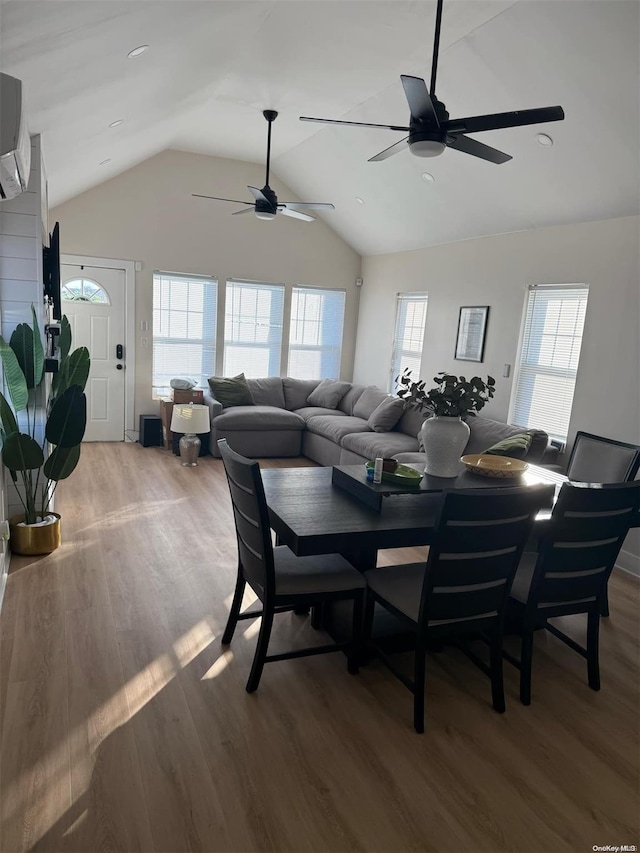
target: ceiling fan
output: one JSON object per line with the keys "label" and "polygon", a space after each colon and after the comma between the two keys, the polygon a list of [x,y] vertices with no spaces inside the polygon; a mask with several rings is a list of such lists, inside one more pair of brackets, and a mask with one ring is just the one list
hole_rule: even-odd
{"label": "ceiling fan", "polygon": [[270,156],[271,146],[271,132],[272,124],[278,115],[277,111],[264,109],[263,114],[268,123],[266,171],[265,186],[261,189],[249,186],[249,190],[254,197],[254,201],[241,201],[198,194],[191,194],[195,197],[205,198],[246,205],[246,207],[231,215],[238,215],[254,211],[257,218],[264,220],[273,220],[277,214],[281,214],[308,222],[314,221],[315,217],[301,211],[306,210],[335,210],[334,205],[329,203],[293,202],[279,203],[275,192],[269,187]]}
{"label": "ceiling fan", "polygon": [[565,118],[563,109],[559,106],[501,113],[450,120],[445,104],[436,98],[436,81],[443,1],[438,0],[437,6],[430,86],[430,92],[423,78],[401,75],[401,80],[410,110],[409,127],[315,118],[300,116],[301,121],[353,126],[381,128],[408,133],[409,135],[372,157],[369,162],[385,160],[408,147],[413,155],[424,157],[436,157],[449,147],[496,164],[512,160],[511,156],[469,137],[464,134],[561,120]]}

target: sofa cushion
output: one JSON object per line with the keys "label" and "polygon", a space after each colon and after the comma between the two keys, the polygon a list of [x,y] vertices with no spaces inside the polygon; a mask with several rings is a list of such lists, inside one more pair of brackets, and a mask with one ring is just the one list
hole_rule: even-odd
{"label": "sofa cushion", "polygon": [[312,391],[318,386],[321,380],[304,380],[291,377],[284,377],[282,380],[285,403],[285,408],[290,411],[301,409],[307,405],[307,398]]}
{"label": "sofa cushion", "polygon": [[345,395],[350,387],[350,383],[343,381],[336,381],[328,379],[323,379],[307,398],[307,405],[318,406],[330,409],[336,409],[340,401]]}
{"label": "sofa cushion", "polygon": [[257,378],[248,379],[247,382],[253,401],[254,405],[271,406],[285,408],[285,403],[282,380],[280,377],[269,377],[267,378]]}
{"label": "sofa cushion", "polygon": [[353,410],[353,415],[362,418],[366,420],[383,400],[387,398],[388,394],[381,389],[375,386],[366,386],[364,390],[355,404]]}
{"label": "sofa cushion", "polygon": [[351,386],[340,402],[338,408],[347,415],[349,416],[353,415],[353,407],[363,392],[366,386],[359,384],[352,384]]}
{"label": "sofa cushion", "polygon": [[310,418],[320,416],[343,416],[343,413],[339,410],[329,409],[316,406],[306,406],[295,411],[300,416],[307,422]]}
{"label": "sofa cushion", "polygon": [[530,433],[525,432],[516,434],[500,441],[488,448],[485,453],[489,455],[496,455],[505,456],[522,460],[527,456],[532,442],[532,437]]}
{"label": "sofa cushion", "polygon": [[253,400],[243,372],[232,378],[226,377],[209,377],[208,381],[212,394],[225,408],[239,406],[249,406],[253,405]]}
{"label": "sofa cushion", "polygon": [[303,430],[305,422],[299,415],[276,407],[251,405],[253,406],[235,406],[225,410],[215,418],[213,425],[216,430],[242,430],[255,432],[275,430]]}
{"label": "sofa cushion", "polygon": [[311,417],[306,423],[307,430],[316,434],[321,435],[339,445],[344,436],[353,433],[370,431],[366,421],[359,418],[341,415],[342,416],[330,416],[329,415]]}
{"label": "sofa cushion", "polygon": [[387,432],[392,430],[402,415],[404,410],[404,403],[400,398],[387,396],[376,408],[368,418],[368,424],[371,429],[376,432]]}
{"label": "sofa cushion", "polygon": [[523,432],[522,428],[480,416],[466,418],[466,422],[470,429],[470,436],[467,444],[464,450],[464,454],[476,454],[485,452],[489,447],[502,440]]}
{"label": "sofa cushion", "polygon": [[367,459],[373,459],[378,456],[385,457],[390,457],[400,453],[417,451],[417,438],[393,431],[385,433],[378,433],[372,432],[347,434],[342,440],[342,447],[355,453]]}
{"label": "sofa cushion", "polygon": [[415,437],[419,432],[424,421],[429,415],[409,406],[404,412],[395,429],[405,434]]}

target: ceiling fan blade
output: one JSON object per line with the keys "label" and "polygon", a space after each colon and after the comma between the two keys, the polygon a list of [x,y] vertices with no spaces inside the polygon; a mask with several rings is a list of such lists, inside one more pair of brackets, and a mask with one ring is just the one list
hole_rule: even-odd
{"label": "ceiling fan blade", "polygon": [[248,213],[253,213],[254,211],[254,207],[252,204],[251,206],[235,212],[231,215],[238,215]]}
{"label": "ceiling fan blade", "polygon": [[512,156],[484,144],[461,134],[455,137],[448,137],[446,145],[457,150],[480,158],[496,164],[501,164],[507,162],[512,159]]}
{"label": "ceiling fan blade", "polygon": [[263,201],[269,204],[269,201],[260,189],[253,187],[249,186],[248,188],[256,200],[257,201]]}
{"label": "ceiling fan blade", "polygon": [[498,129],[563,120],[565,116],[561,106],[540,108],[479,116],[451,120],[443,124],[448,133],[473,133]]}
{"label": "ceiling fan blade", "polygon": [[437,128],[440,126],[431,98],[424,79],[405,75],[401,75],[401,80],[410,109],[412,119],[431,125]]}
{"label": "ceiling fan blade", "polygon": [[377,162],[388,158],[408,147],[409,136],[380,152],[369,160],[368,162]]}
{"label": "ceiling fan blade", "polygon": [[208,196],[209,195],[196,194],[192,194],[193,197],[198,197],[215,200],[219,200],[236,204],[240,204],[251,205],[253,208],[253,202],[242,201],[224,198]]}
{"label": "ceiling fan blade", "polygon": [[299,120],[304,121],[349,126],[378,128],[405,132],[409,132],[410,128],[402,126],[397,126],[378,124],[363,122],[357,122],[316,118],[301,116],[300,115]]}
{"label": "ceiling fan blade", "polygon": [[291,210],[304,210],[308,209],[315,210],[335,210],[335,206],[330,203],[312,203],[290,202],[282,203],[277,206],[281,207],[285,207]]}
{"label": "ceiling fan blade", "polygon": [[315,217],[284,207],[279,207],[278,212],[290,217],[310,222],[311,221],[315,221]]}

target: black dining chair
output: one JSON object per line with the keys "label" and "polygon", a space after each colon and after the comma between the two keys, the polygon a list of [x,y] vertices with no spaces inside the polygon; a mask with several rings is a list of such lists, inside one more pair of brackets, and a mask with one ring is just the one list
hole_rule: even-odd
{"label": "black dining chair", "polygon": [[[577,431],[565,474],[571,481],[597,483],[618,483],[634,481],[640,467],[640,446],[600,436],[582,431]],[[601,615],[609,616],[608,598],[606,590],[603,597]]]}
{"label": "black dining chair", "polygon": [[[616,484],[565,483],[561,489],[550,520],[541,538],[538,553],[527,552],[523,555],[512,585],[509,602],[509,624],[522,636],[520,660],[505,652],[505,658],[520,669],[520,700],[528,706],[531,701],[532,659],[534,630],[545,629],[587,659],[589,687],[600,690],[599,661],[599,621],[608,579],[628,530],[637,519],[640,496],[640,482]],[[587,614],[587,643],[586,649],[548,622],[549,618],[582,613]]]}
{"label": "black dining chair", "polygon": [[549,485],[449,492],[445,495],[426,564],[420,563],[390,566],[366,571],[367,593],[365,612],[365,636],[371,637],[375,602],[379,603],[414,630],[416,637],[413,678],[409,678],[396,667],[387,653],[374,643],[374,647],[384,662],[414,695],[414,727],[419,734],[424,731],[425,660],[428,642],[441,643],[449,638],[480,634],[489,642],[490,662],[489,667],[464,645],[462,650],[491,678],[493,706],[498,713],[505,710],[502,664],[502,642],[504,618],[510,585],[538,510],[552,505],[554,487]]}
{"label": "black dining chair", "polygon": [[[224,465],[232,501],[238,548],[238,567],[235,591],[226,627],[222,639],[222,645],[231,643],[238,620],[262,617],[258,640],[246,690],[250,692],[257,690],[265,663],[343,650],[347,652],[349,673],[357,673],[360,648],[365,589],[366,585],[362,574],[336,553],[297,558],[286,546],[273,547],[265,495],[258,462],[244,457],[231,449],[224,438],[217,442]],[[318,646],[269,655],[268,648],[274,614],[307,607],[317,607],[327,602],[346,599],[354,602],[353,628],[351,642]],[[247,582],[262,604],[262,609],[240,612]]]}
{"label": "black dining chair", "polygon": [[577,431],[565,475],[572,481],[596,483],[619,483],[633,481],[640,467],[640,446],[581,431]]}

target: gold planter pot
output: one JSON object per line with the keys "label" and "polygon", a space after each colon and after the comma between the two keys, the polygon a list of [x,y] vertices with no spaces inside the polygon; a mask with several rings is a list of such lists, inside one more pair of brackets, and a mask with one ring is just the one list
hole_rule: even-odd
{"label": "gold planter pot", "polygon": [[10,518],[10,544],[13,553],[29,556],[49,554],[58,548],[61,543],[60,515],[53,512],[46,513],[55,517],[56,521],[52,524],[41,526],[28,525],[20,527],[20,522],[24,521],[24,514],[17,515]]}

